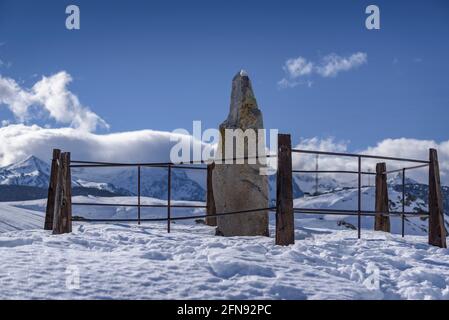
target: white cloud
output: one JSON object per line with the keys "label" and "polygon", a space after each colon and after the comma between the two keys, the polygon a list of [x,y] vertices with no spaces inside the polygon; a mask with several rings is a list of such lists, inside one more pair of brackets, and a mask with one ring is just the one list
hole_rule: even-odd
{"label": "white cloud", "polygon": [[277,84],[280,89],[289,88],[293,88],[300,85],[305,85],[309,88],[311,88],[312,87],[314,82],[310,80],[289,80],[285,78],[284,78],[279,81],[278,82]]}
{"label": "white cloud", "polygon": [[[176,142],[169,140],[175,133],[147,130],[105,134],[97,134],[70,128],[49,129],[35,125],[29,126],[22,124],[13,124],[0,128],[0,167],[20,160],[30,155],[34,155],[49,162],[53,147],[72,152],[72,159],[121,162],[168,162],[171,148]],[[375,145],[353,152],[369,154],[420,159],[428,159],[428,148],[436,148],[439,154],[441,177],[443,183],[449,186],[449,141],[438,142],[431,140],[425,140],[400,138],[401,139],[385,139]],[[337,141],[331,138],[322,139],[316,138],[302,139],[294,148],[338,152],[348,152],[350,144],[348,141]],[[357,160],[353,158],[341,157],[319,156],[320,169],[327,170],[357,170]],[[315,170],[315,155],[293,154],[293,168],[298,169]],[[408,176],[427,184],[427,168],[409,171]],[[370,170],[374,172],[377,160],[363,159],[362,171]],[[388,170],[417,164],[393,161],[386,161]],[[333,177],[343,181],[356,181],[356,175],[334,175]],[[195,139],[193,143],[201,143]]]}
{"label": "white cloud", "polygon": [[285,78],[284,78],[279,81],[278,82],[278,87],[281,88],[292,88],[297,86],[301,84],[302,83],[298,81],[294,81],[288,80]]}
{"label": "white cloud", "polygon": [[347,147],[349,143],[348,141],[337,141],[332,137],[321,139],[317,137],[311,138],[302,138],[296,146],[297,149],[312,150],[318,151],[339,152],[347,152]]}
{"label": "white cloud", "polygon": [[85,131],[93,131],[100,127],[109,128],[108,124],[101,118],[87,107],[82,105],[77,96],[67,89],[68,84],[72,81],[72,77],[65,71],[63,71],[48,77],[44,77],[33,85],[31,89],[22,88],[14,79],[0,76],[0,104],[6,105],[20,122],[26,122],[38,116],[35,111],[36,106],[47,112],[49,117],[62,124],[68,124],[75,128]]}
{"label": "white cloud", "polygon": [[340,56],[334,53],[324,56],[319,63],[309,61],[305,58],[301,56],[289,59],[285,62],[283,68],[285,75],[285,77],[278,82],[278,87],[283,88],[292,88],[304,83],[309,87],[313,86],[311,81],[299,81],[300,78],[314,75],[318,75],[322,77],[334,77],[343,71],[348,71],[367,63],[367,54],[362,52],[358,52],[346,57]]}
{"label": "white cloud", "polygon": [[311,74],[313,70],[313,63],[308,61],[304,58],[302,56],[292,59],[288,59],[285,63],[284,68],[283,66],[284,71],[288,74],[290,78],[296,78],[302,76]]}
{"label": "white cloud", "polygon": [[[34,155],[46,161],[50,160],[53,148],[58,148],[62,150],[71,152],[72,159],[98,161],[127,162],[169,162],[170,150],[177,141],[170,141],[170,137],[185,137],[185,136],[168,132],[144,130],[104,134],[97,134],[72,128],[44,128],[36,125],[12,124],[5,127],[0,127],[0,167],[25,158],[30,155]],[[189,135],[187,139],[193,139]],[[199,143],[195,139],[193,143]]]}
{"label": "white cloud", "polygon": [[324,77],[335,77],[339,72],[343,71],[347,71],[358,67],[363,64],[367,63],[367,53],[358,52],[348,57],[342,57],[333,53],[324,57],[320,65],[316,67],[316,72]]}
{"label": "white cloud", "polygon": [[[427,160],[429,157],[429,148],[434,148],[438,150],[441,178],[446,185],[449,185],[449,141],[438,142],[431,140],[424,140],[405,138],[400,138],[396,139],[386,139],[381,141],[374,146],[370,146],[364,149],[355,151],[356,153],[414,159]],[[317,150],[335,152],[347,152],[349,147],[349,142],[345,141],[336,141],[330,138],[326,139],[313,138],[311,139],[304,139],[294,148],[301,149]],[[327,170],[358,170],[357,158],[339,157],[319,155],[319,161],[320,169]],[[293,155],[293,167],[298,169],[311,170],[315,170],[315,155],[299,154]],[[423,183],[427,183],[428,175],[428,167],[420,169],[407,171],[407,176],[415,179]],[[387,161],[387,169],[390,170],[417,165],[416,163],[393,161]],[[376,163],[385,160],[363,159],[362,164],[362,170],[366,171],[370,170],[374,173]],[[355,180],[357,176],[351,175],[332,175],[333,178],[337,178],[342,181]]]}

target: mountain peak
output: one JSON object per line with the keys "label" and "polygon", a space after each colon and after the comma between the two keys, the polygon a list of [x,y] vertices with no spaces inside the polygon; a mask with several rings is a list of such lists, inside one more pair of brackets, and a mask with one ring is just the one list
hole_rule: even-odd
{"label": "mountain peak", "polygon": [[28,171],[33,169],[47,173],[49,171],[49,167],[48,163],[33,155],[30,155],[24,159],[17,162],[6,167],[7,170],[12,170],[25,169]]}
{"label": "mountain peak", "polygon": [[18,162],[9,165],[0,169],[0,185],[21,185],[46,188],[48,187],[48,181],[50,173],[50,168],[49,164],[38,158],[34,156],[28,156],[28,157]]}
{"label": "mountain peak", "polygon": [[[388,179],[387,183],[391,185],[402,185],[402,174],[403,173],[399,172],[392,177]],[[411,178],[408,178],[406,173],[405,182],[405,184],[417,184],[419,183],[415,180]]]}

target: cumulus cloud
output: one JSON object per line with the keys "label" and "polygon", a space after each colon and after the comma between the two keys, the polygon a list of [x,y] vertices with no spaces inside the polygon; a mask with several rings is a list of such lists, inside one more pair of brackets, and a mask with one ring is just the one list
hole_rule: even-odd
{"label": "cumulus cloud", "polygon": [[[386,139],[379,142],[374,146],[370,146],[363,149],[353,151],[356,153],[404,158],[427,160],[429,157],[429,148],[434,148],[438,150],[441,178],[443,182],[447,185],[449,184],[449,141],[438,142],[431,140],[424,140],[405,138],[399,138],[397,139]],[[295,148],[302,149],[317,150],[335,152],[348,152],[349,146],[349,141],[336,141],[331,138],[323,139],[313,138],[311,139],[302,139]],[[358,170],[357,158],[339,157],[320,155],[319,160],[320,169],[327,170]],[[299,154],[293,155],[293,167],[305,170],[315,170],[315,155]],[[423,183],[427,183],[428,175],[428,167],[407,171],[407,176]],[[392,170],[416,165],[416,163],[393,161],[386,160],[387,169]],[[375,171],[376,162],[381,162],[384,160],[366,159],[362,159],[362,171]],[[341,175],[329,175],[332,177],[342,181],[355,180],[355,176],[339,174]]]}
{"label": "cumulus cloud", "polygon": [[302,76],[311,74],[313,70],[313,63],[308,61],[304,58],[300,56],[300,57],[293,59],[288,59],[285,63],[284,67],[283,68],[286,73],[292,78],[296,78]]}
{"label": "cumulus cloud", "polygon": [[322,61],[321,65],[317,66],[316,71],[319,74],[324,77],[335,77],[339,72],[346,71],[359,67],[363,64],[367,63],[367,53],[358,52],[348,57],[342,57],[335,54],[331,54],[324,57]]}
{"label": "cumulus cloud", "polygon": [[5,77],[0,75],[0,105],[6,105],[12,112],[19,122],[27,122],[40,115],[36,110],[45,111],[49,117],[62,124],[68,124],[72,127],[86,131],[93,131],[100,127],[109,128],[108,124],[101,118],[87,107],[82,105],[77,96],[67,89],[67,87],[73,79],[66,71],[62,71],[49,77],[44,77],[33,85],[30,89],[23,88],[13,79]]}
{"label": "cumulus cloud", "polygon": [[317,75],[325,78],[332,77],[336,77],[338,73],[356,68],[366,63],[367,63],[367,54],[362,52],[358,52],[345,57],[332,53],[325,56],[318,62],[309,61],[305,58],[301,56],[288,59],[284,64],[283,68],[285,75],[278,83],[279,88],[290,88],[295,87],[301,84],[306,84],[310,87],[312,83],[311,81],[302,81],[299,79],[308,76]]}

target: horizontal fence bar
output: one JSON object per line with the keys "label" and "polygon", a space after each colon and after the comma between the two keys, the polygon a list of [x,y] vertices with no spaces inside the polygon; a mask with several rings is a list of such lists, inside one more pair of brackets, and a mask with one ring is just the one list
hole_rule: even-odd
{"label": "horizontal fence bar", "polygon": [[171,168],[179,169],[194,170],[207,170],[207,167],[189,166],[173,165],[172,164]]}
{"label": "horizontal fence bar", "polygon": [[[327,215],[327,214],[334,215],[351,215],[358,216],[358,210],[350,210],[328,209],[302,208],[293,208],[295,212],[299,213]],[[375,216],[379,214],[383,216],[397,216],[399,217],[403,215],[408,216],[429,216],[428,212],[404,212],[400,211],[400,212],[396,211],[386,212],[379,212],[367,210],[360,211],[362,216]]]}
{"label": "horizontal fence bar", "polygon": [[[237,211],[225,213],[220,213],[200,215],[186,216],[177,217],[163,218],[158,218],[140,219],[141,222],[152,222],[167,221],[196,219],[209,217],[220,216],[231,215],[236,214],[249,213],[263,211],[273,211],[277,209],[274,207],[266,207],[268,208],[263,208]],[[93,219],[74,216],[71,221],[90,222],[135,222],[139,219]]]}
{"label": "horizontal fence bar", "polygon": [[398,169],[390,170],[382,173],[385,174],[389,174],[398,172],[402,172],[404,170],[409,170],[421,168],[430,166],[428,165],[430,164],[422,164],[424,165],[419,165],[415,166],[402,168]]}
{"label": "horizontal fence bar", "polygon": [[[326,212],[328,213],[323,213],[320,215],[340,216],[353,216],[357,217],[359,213],[350,213],[330,212]],[[426,217],[429,215],[423,214],[418,214],[412,213],[414,214],[404,214],[404,218],[406,216],[418,218],[421,217]],[[389,214],[387,215],[385,214],[381,216],[396,218],[402,218],[402,213],[400,214]],[[362,217],[375,217],[376,215],[375,214],[367,213],[363,213],[363,212],[359,215]],[[295,211],[295,213],[309,214],[310,215],[319,214],[321,213],[311,212],[302,212]]]}
{"label": "horizontal fence bar", "polygon": [[[165,204],[125,204],[103,203],[89,203],[77,202],[73,202],[72,205],[85,206],[95,206],[116,207],[138,207],[161,208],[165,208],[169,205]],[[207,208],[207,206],[197,205],[170,205],[170,207],[177,208]]]}
{"label": "horizontal fence bar", "polygon": [[[329,211],[336,212],[334,211],[342,212],[357,213],[358,211],[359,210],[340,209],[331,209],[313,208],[293,208],[296,210],[300,210],[319,211]],[[363,210],[363,212],[368,213],[386,213],[382,211],[367,210]],[[402,211],[400,212],[390,211],[390,213],[402,213]],[[428,212],[422,211],[421,213],[429,214],[428,213]],[[416,212],[408,212],[411,213],[418,213]]]}
{"label": "horizontal fence bar", "polygon": [[304,153],[309,154],[328,155],[338,156],[349,157],[359,157],[363,158],[380,159],[387,160],[400,161],[409,162],[424,163],[429,164],[430,162],[426,160],[410,159],[406,158],[390,157],[384,156],[366,155],[362,154],[344,153],[335,152],[317,151],[310,150],[296,149],[292,149],[291,151],[295,153]]}
{"label": "horizontal fence bar", "polygon": [[[358,174],[358,171],[339,170],[292,170],[293,173],[311,173],[309,174],[318,173],[341,173],[354,174]],[[361,174],[366,175],[376,175],[376,173],[374,172],[361,172]]]}
{"label": "horizontal fence bar", "polygon": [[[262,211],[274,211],[277,209],[274,207],[268,207],[270,208],[265,208],[246,210],[224,213],[186,216],[166,218],[154,218],[140,219],[141,222],[154,222],[182,220],[196,219],[209,217],[230,215],[248,213]],[[350,215],[357,216],[359,211],[353,210],[337,210],[327,211],[327,209],[307,209],[293,208],[296,213],[312,214],[333,215]],[[74,216],[71,221],[88,222],[136,222],[140,220],[136,219],[94,219]],[[403,216],[428,216],[428,214],[419,213],[413,212],[405,212]],[[374,217],[376,214],[371,211],[362,211],[360,215],[365,216]],[[402,216],[403,212],[390,212],[387,216]]]}
{"label": "horizontal fence bar", "polygon": [[[154,167],[158,167],[179,166],[193,164],[208,164],[213,163],[216,159],[209,160],[201,160],[183,161],[176,163],[169,162],[149,163],[123,163],[105,162],[91,161],[73,160],[70,162],[75,164],[70,167],[114,167],[131,166]],[[266,155],[262,156],[255,156],[237,157],[225,159],[217,159],[222,162],[231,161],[244,160],[255,159],[270,158],[277,157],[277,155]],[[183,166],[179,168],[184,168]]]}
{"label": "horizontal fence bar", "polygon": [[[136,167],[159,168],[168,168],[168,164],[166,165],[160,165],[158,164],[150,165],[124,164],[107,164],[103,165],[79,164],[80,165],[74,164],[76,165],[70,165],[71,168],[103,168],[112,167],[110,168],[117,167]],[[172,165],[171,168],[190,170],[207,170],[207,167],[181,166],[183,165]]]}

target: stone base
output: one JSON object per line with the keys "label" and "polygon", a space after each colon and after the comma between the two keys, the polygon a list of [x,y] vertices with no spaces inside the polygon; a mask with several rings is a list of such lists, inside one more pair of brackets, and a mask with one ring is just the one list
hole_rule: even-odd
{"label": "stone base", "polygon": [[[263,176],[259,175],[259,171],[260,165],[220,165],[216,164],[213,174],[213,189],[221,191],[214,194],[217,213],[222,213],[254,209],[265,208],[269,207],[269,202],[268,181],[267,176]],[[224,236],[269,236],[268,224],[269,226],[268,210],[263,211],[217,216],[217,225],[216,234]]]}

